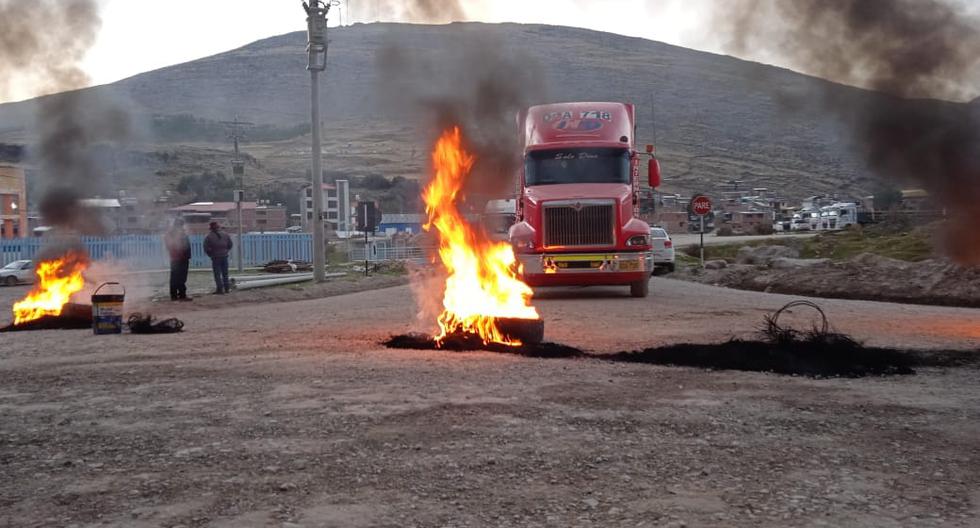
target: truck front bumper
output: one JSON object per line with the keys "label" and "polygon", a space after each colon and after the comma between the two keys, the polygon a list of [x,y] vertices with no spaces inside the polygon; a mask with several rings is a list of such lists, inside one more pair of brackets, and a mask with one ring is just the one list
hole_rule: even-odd
{"label": "truck front bumper", "polygon": [[624,285],[649,278],[654,268],[654,259],[651,251],[643,252],[618,252],[559,254],[520,254],[518,257],[523,267],[523,278],[530,286],[602,285]]}

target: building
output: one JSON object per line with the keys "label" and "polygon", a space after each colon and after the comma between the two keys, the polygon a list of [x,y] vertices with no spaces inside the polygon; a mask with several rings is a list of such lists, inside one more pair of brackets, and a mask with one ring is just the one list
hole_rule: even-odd
{"label": "building", "polygon": [[162,196],[155,199],[130,197],[121,191],[119,201],[120,207],[116,221],[116,232],[122,234],[157,234],[165,232],[170,226],[171,220],[167,213],[170,203],[168,197]]}
{"label": "building", "polygon": [[119,199],[93,198],[79,200],[79,203],[84,213],[75,223],[75,227],[78,227],[80,220],[86,227],[81,231],[90,234],[115,234],[119,232],[119,219],[121,215],[122,207]]}
{"label": "building", "polygon": [[735,233],[748,234],[753,234],[757,233],[761,226],[771,226],[772,222],[770,214],[764,211],[737,211],[729,213],[725,213],[726,221]]}
{"label": "building", "polygon": [[[204,234],[208,232],[210,222],[217,221],[228,233],[236,233],[238,229],[238,220],[236,202],[199,202],[169,209],[168,214],[172,217],[178,217],[185,220],[188,232],[192,234]],[[280,205],[271,205],[254,202],[242,202],[242,216],[243,230],[248,233],[261,232],[285,232],[288,224],[288,215],[285,207]]]}
{"label": "building", "polygon": [[682,211],[662,211],[646,217],[647,221],[652,225],[662,227],[670,233],[684,233],[688,232],[690,223],[689,213]]}
{"label": "building", "polygon": [[[337,180],[335,185],[323,184],[324,222],[327,232],[348,232],[353,230],[350,216],[351,206],[349,188],[349,182],[345,180]],[[312,185],[307,185],[301,189],[300,204],[300,214],[302,229],[307,232],[312,232],[313,228],[314,207]],[[341,211],[347,211],[349,214],[341,214]]]}
{"label": "building", "polygon": [[422,226],[425,221],[425,217],[420,214],[383,214],[378,230],[379,233],[389,236],[402,233],[409,234],[418,234],[422,232]]}
{"label": "building", "polygon": [[26,189],[26,179],[24,171],[16,166],[0,165],[0,239],[10,239],[30,236],[28,228]]}
{"label": "building", "polygon": [[168,201],[164,198],[154,200],[137,198],[127,196],[124,192],[120,192],[119,198],[90,198],[80,200],[80,204],[87,213],[86,217],[94,222],[95,232],[117,235],[136,235],[157,234],[165,232],[171,222],[167,214]]}
{"label": "building", "polygon": [[907,189],[901,191],[899,204],[899,209],[905,211],[928,211],[938,209],[927,190],[919,189]]}

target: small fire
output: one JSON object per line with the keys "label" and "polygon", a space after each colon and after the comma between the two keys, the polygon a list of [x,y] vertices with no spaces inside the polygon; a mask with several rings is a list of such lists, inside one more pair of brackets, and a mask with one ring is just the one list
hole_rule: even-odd
{"label": "small fire", "polygon": [[443,311],[437,320],[441,331],[435,340],[440,344],[448,335],[458,333],[478,335],[485,344],[495,343],[520,347],[521,342],[503,334],[495,323],[498,318],[536,320],[540,317],[530,301],[534,291],[518,277],[519,267],[512,246],[505,242],[493,242],[483,230],[475,230],[459,212],[456,202],[463,185],[475,162],[475,158],[464,150],[461,132],[458,127],[443,132],[432,153],[434,177],[422,195],[428,217],[427,232],[434,227],[440,238],[439,256],[448,273],[443,301]]}
{"label": "small fire", "polygon": [[36,281],[33,289],[25,298],[13,305],[14,325],[24,324],[48,316],[58,316],[74,294],[82,290],[85,282],[82,274],[88,266],[88,257],[82,252],[73,250],[56,259],[39,262],[36,267]]}

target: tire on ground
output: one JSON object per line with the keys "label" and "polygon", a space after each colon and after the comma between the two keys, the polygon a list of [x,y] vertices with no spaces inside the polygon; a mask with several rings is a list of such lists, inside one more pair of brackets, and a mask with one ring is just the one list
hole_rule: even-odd
{"label": "tire on ground", "polygon": [[632,297],[637,298],[644,298],[648,297],[649,293],[649,278],[643,280],[635,282],[630,285],[630,293]]}

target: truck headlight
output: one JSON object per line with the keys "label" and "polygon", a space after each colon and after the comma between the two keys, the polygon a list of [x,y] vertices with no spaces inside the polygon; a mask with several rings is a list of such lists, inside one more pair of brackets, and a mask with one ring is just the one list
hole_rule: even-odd
{"label": "truck headlight", "polygon": [[628,239],[626,245],[631,247],[640,246],[650,246],[650,240],[648,235],[637,235]]}

